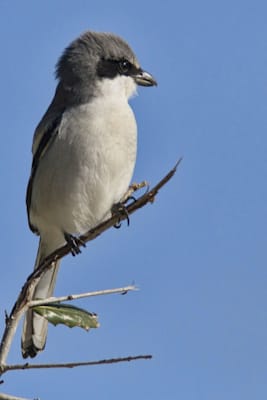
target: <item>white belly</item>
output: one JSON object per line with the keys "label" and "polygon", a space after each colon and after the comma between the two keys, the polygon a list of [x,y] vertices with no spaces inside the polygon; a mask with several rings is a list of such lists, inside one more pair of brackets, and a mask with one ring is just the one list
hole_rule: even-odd
{"label": "white belly", "polygon": [[110,215],[110,210],[113,204],[119,201],[128,188],[132,177],[136,156],[136,140],[137,132],[135,119],[132,110],[126,101],[116,103],[108,101],[104,102],[102,99],[70,109],[63,116],[58,135],[41,159],[34,178],[31,208],[31,221],[38,229],[40,233],[53,229],[72,234],[82,233],[94,226]]}

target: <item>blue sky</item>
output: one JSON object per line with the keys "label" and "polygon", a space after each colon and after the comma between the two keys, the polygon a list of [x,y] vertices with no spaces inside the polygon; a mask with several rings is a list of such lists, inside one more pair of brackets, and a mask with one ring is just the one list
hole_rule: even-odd
{"label": "blue sky", "polygon": [[[33,267],[38,239],[28,230],[25,206],[25,192],[31,164],[31,143],[34,129],[52,98],[55,86],[54,65],[65,46],[86,29],[115,32],[125,38],[136,52],[142,66],[158,79],[158,88],[139,89],[139,96],[132,100],[139,127],[138,156],[134,181],[148,180],[154,184],[171,168],[180,156],[184,158],[176,176],[161,192],[154,203],[133,216],[129,228],[124,224],[120,230],[113,229],[88,245],[81,256],[64,258],[55,291],[58,295],[123,286],[134,281],[142,290],[123,296],[117,295],[80,301],[75,304],[99,313],[101,328],[87,333],[78,329],[51,326],[46,349],[35,361],[44,362],[90,360],[148,353],[153,355],[153,360],[64,371],[23,371],[6,374],[0,390],[19,396],[42,399],[87,397],[103,399],[165,399],[202,400],[267,399],[267,301],[266,297],[267,275],[267,184],[267,27],[266,22],[267,2],[258,0],[202,1],[193,0],[154,2],[97,1],[2,1],[0,6],[1,60],[1,129],[2,145],[0,149],[1,188],[1,283],[0,298],[1,314],[0,329],[4,327],[4,309],[10,310],[20,288]],[[21,362],[20,347],[20,325],[8,362]]]}

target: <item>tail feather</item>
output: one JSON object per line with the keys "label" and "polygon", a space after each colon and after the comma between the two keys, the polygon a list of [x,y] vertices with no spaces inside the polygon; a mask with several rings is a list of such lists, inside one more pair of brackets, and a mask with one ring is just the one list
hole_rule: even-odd
{"label": "tail feather", "polygon": [[[48,326],[48,321],[31,310],[28,310],[25,316],[21,344],[22,354],[23,358],[34,357],[41,351],[45,348]],[[52,267],[43,276],[36,287],[33,295],[33,299],[40,299],[47,298],[53,295],[57,275],[59,268],[59,261],[52,264]],[[52,252],[43,243],[40,239],[38,251],[34,268],[36,269],[40,263]]]}

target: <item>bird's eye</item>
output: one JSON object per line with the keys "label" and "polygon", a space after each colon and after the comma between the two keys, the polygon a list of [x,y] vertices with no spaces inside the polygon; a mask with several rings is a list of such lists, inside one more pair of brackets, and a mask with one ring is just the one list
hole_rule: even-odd
{"label": "bird's eye", "polygon": [[119,63],[119,71],[121,74],[125,74],[129,71],[131,67],[131,63],[129,61],[125,60],[121,60]]}

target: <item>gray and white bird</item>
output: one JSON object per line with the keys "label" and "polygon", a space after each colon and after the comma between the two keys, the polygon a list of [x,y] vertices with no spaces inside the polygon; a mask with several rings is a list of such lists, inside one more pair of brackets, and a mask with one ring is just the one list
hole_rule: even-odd
{"label": "gray and white bird", "polygon": [[[128,103],[129,98],[136,92],[137,85],[146,86],[156,85],[155,79],[148,73],[142,70],[135,55],[127,43],[116,35],[88,31],[72,42],[65,50],[57,63],[56,72],[58,83],[53,100],[37,127],[34,136],[32,150],[33,155],[32,168],[27,190],[27,207],[29,226],[40,237],[35,269],[52,252],[69,241],[75,240],[75,236],[83,233],[110,216],[112,206],[119,202],[129,187],[136,159],[137,139],[137,130],[136,121],[132,110]],[[24,358],[33,357],[45,347],[48,324],[44,318],[29,310],[25,318],[22,337],[22,354]],[[57,261],[50,270],[46,272],[36,287],[33,298],[40,299],[49,297],[53,294],[59,265]]]}

